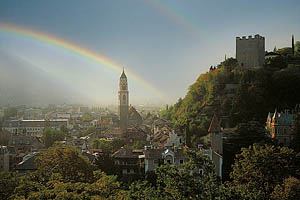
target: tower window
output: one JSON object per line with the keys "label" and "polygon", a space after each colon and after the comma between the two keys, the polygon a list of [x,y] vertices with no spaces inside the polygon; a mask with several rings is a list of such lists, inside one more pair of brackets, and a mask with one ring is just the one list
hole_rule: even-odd
{"label": "tower window", "polygon": [[124,94],[123,96],[123,100],[125,101],[126,100],[126,96]]}

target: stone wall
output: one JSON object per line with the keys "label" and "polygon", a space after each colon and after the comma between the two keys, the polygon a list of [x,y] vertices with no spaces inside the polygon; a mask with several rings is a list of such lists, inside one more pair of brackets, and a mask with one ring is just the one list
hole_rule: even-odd
{"label": "stone wall", "polygon": [[251,68],[261,66],[263,66],[264,62],[265,50],[265,38],[257,34],[253,37],[248,35],[248,39],[246,36],[241,37],[243,38],[237,37],[236,38],[236,59],[237,59],[240,66],[240,67],[245,68]]}

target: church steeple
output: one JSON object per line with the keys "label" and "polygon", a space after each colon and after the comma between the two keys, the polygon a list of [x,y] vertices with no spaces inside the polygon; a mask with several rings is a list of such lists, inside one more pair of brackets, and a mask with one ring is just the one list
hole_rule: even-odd
{"label": "church steeple", "polygon": [[120,78],[127,78],[125,72],[124,73],[124,68],[123,66],[123,71]]}
{"label": "church steeple", "polygon": [[120,77],[119,85],[118,100],[118,114],[120,126],[120,128],[126,131],[128,127],[128,117],[129,99],[129,95],[127,78],[123,67],[123,71]]}

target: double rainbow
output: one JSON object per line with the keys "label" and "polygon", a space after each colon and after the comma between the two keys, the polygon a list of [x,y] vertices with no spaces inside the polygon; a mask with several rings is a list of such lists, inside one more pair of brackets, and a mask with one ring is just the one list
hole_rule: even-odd
{"label": "double rainbow", "polygon": [[[115,71],[121,74],[123,68],[111,60],[103,56],[99,55],[99,53],[94,52],[91,50],[57,37],[52,35],[47,34],[31,29],[26,28],[3,22],[0,22],[0,31],[6,32],[23,36],[28,37],[43,43],[47,43],[53,46],[67,50],[77,55],[85,58]],[[128,76],[143,86],[151,91],[159,97],[164,99],[167,97],[163,93],[148,82],[135,74],[127,71]]]}

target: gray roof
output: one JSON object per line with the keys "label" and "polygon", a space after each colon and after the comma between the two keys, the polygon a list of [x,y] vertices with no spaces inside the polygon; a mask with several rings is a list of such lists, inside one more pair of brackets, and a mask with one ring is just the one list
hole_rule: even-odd
{"label": "gray roof", "polygon": [[35,164],[35,157],[40,154],[38,152],[34,152],[29,154],[25,156],[24,156],[23,160],[17,165],[15,169],[18,170],[36,170],[37,168]]}
{"label": "gray roof", "polygon": [[269,113],[270,118],[271,116],[271,121],[272,123],[275,118],[277,121],[277,123],[275,124],[282,125],[288,125],[286,126],[292,125],[293,118],[293,114],[286,112],[279,113],[275,111],[275,113]]}
{"label": "gray roof", "polygon": [[5,127],[17,127],[19,124],[19,120],[6,120],[4,121],[2,126]]}
{"label": "gray roof", "polygon": [[116,158],[138,158],[138,156],[143,154],[143,152],[135,151],[127,149],[122,148],[120,149],[113,154],[113,157]]}

